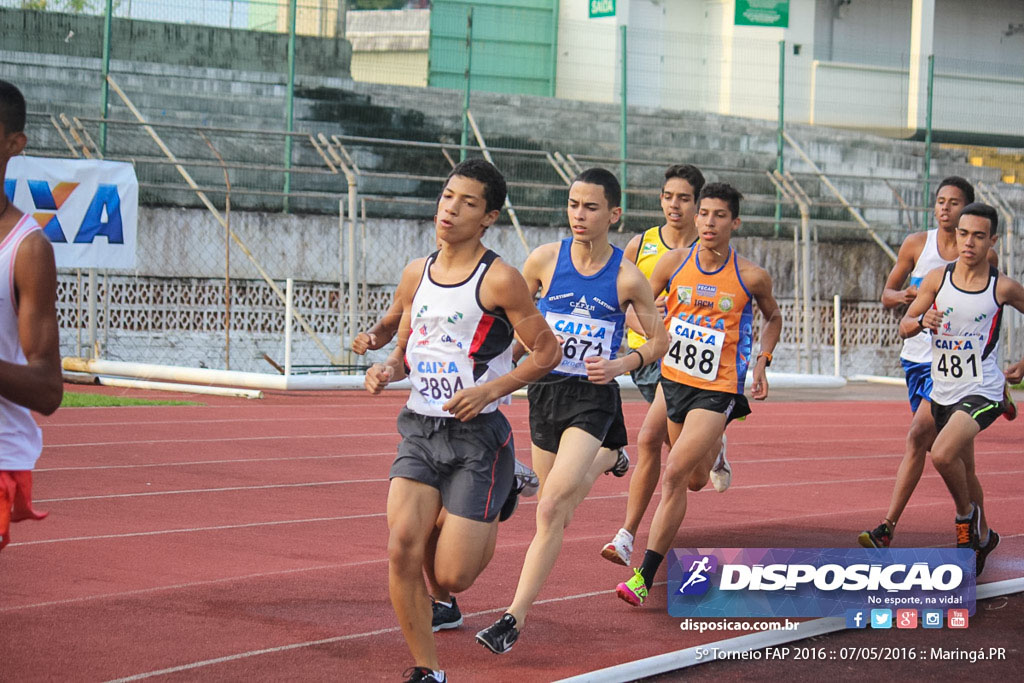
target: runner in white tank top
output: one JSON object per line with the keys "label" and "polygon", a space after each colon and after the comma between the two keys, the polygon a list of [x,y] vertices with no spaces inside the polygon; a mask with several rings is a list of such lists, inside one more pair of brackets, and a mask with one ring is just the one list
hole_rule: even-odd
{"label": "runner in white tank top", "polygon": [[[930,340],[925,334],[904,340],[900,358],[906,381],[909,401],[913,417],[906,439],[904,456],[899,466],[885,518],[876,528],[863,531],[858,538],[860,545],[867,547],[888,547],[893,537],[894,529],[922,475],[927,451],[931,448],[936,432],[929,405],[932,389]],[[897,259],[887,279],[881,300],[886,308],[902,307],[913,302],[923,277],[932,270],[946,265],[957,258],[955,231],[961,210],[974,200],[974,189],[965,179],[952,175],[942,180],[936,193],[934,208],[936,229],[910,234],[901,245]],[[993,265],[997,265],[995,251],[990,254]]]}
{"label": "runner in white tank top", "polygon": [[7,195],[6,172],[9,160],[22,152],[27,141],[24,131],[26,106],[20,91],[10,83],[0,80],[0,188],[5,188],[0,194],[0,551],[10,542],[9,523],[28,519],[42,519],[47,514],[32,509],[32,469],[42,449],[40,430],[28,410],[51,414],[59,406],[63,393],[56,314],[56,273],[52,245],[32,218],[21,213]]}
{"label": "runner in white tank top", "polygon": [[920,285],[918,294],[900,323],[900,335],[907,339],[928,328],[933,334],[933,388],[931,410],[938,433],[932,448],[932,459],[955,503],[957,547],[970,548],[976,552],[978,575],[983,570],[987,556],[999,542],[999,535],[988,527],[983,505],[983,492],[975,474],[974,438],[1003,412],[1003,381],[1019,382],[1024,374],[1024,360],[1015,363],[1004,374],[999,367],[999,332],[1003,305],[1008,304],[1024,312],[1024,287],[990,265],[987,258],[997,239],[998,215],[991,206],[973,202],[963,209],[956,232],[959,257],[955,263],[929,272]]}

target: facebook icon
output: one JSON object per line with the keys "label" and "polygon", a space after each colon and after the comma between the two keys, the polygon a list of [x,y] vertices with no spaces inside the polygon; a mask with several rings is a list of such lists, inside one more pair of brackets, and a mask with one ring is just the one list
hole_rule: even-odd
{"label": "facebook icon", "polygon": [[849,609],[846,614],[846,627],[850,629],[854,628],[859,629],[866,628],[868,620],[867,615],[867,611],[862,609]]}

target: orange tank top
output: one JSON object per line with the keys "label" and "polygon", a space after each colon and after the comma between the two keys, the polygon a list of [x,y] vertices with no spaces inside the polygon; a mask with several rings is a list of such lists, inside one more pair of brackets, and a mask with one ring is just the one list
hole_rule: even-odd
{"label": "orange tank top", "polygon": [[698,388],[735,394],[742,394],[752,347],[752,297],[741,279],[735,250],[730,247],[725,263],[715,271],[705,272],[698,263],[699,244],[691,248],[683,263],[671,277],[668,288],[666,326],[670,340],[669,350],[662,362],[662,374],[666,379]]}

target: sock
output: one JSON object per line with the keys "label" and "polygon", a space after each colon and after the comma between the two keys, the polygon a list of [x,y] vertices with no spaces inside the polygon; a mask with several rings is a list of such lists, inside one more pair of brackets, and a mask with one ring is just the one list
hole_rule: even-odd
{"label": "sock", "polygon": [[438,604],[447,608],[449,608],[453,605],[451,601],[443,601],[435,599],[434,601],[437,605]]}
{"label": "sock", "polygon": [[664,556],[649,549],[646,549],[640,569],[646,587],[649,589],[653,586],[654,581],[654,577],[661,564],[664,559]]}

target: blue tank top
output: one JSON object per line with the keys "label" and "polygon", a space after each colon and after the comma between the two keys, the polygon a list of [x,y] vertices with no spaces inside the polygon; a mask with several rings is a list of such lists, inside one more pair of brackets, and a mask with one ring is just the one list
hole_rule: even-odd
{"label": "blue tank top", "polygon": [[562,345],[563,359],[554,373],[586,377],[584,358],[595,355],[610,359],[616,358],[624,331],[625,314],[621,309],[617,289],[617,278],[623,254],[621,249],[612,245],[613,254],[603,268],[594,275],[584,276],[576,270],[571,257],[572,237],[562,240],[554,272],[545,296],[538,301],[538,308]]}

